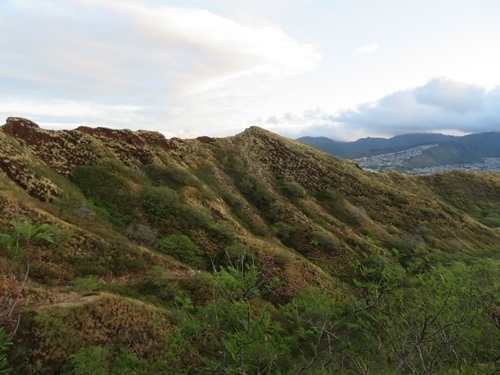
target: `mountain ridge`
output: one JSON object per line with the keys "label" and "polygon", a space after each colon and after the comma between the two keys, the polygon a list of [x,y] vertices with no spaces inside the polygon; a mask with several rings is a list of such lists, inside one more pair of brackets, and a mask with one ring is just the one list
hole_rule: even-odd
{"label": "mountain ridge", "polygon": [[[261,272],[262,283],[269,285],[279,279],[272,296],[278,306],[289,302],[312,286],[340,295],[344,292],[339,283],[352,283],[358,276],[352,265],[374,253],[386,262],[396,262],[388,255],[395,249],[406,260],[422,252],[429,257],[450,259],[473,256],[480,250],[492,249],[500,243],[499,227],[500,175],[492,173],[477,174],[464,172],[441,173],[429,177],[405,176],[393,171],[377,174],[364,171],[352,161],[341,159],[258,127],[251,127],[234,136],[225,138],[169,139],[155,132],[80,127],[74,130],[48,131],[26,119],[10,117],[0,131],[0,231],[7,233],[11,219],[51,225],[55,244],[37,244],[30,254],[29,281],[25,288],[26,297],[22,305],[23,317],[14,345],[25,354],[25,368],[59,368],[76,349],[88,345],[110,345],[116,340],[127,343],[126,330],[143,331],[157,352],[150,358],[156,358],[166,349],[159,343],[177,322],[169,314],[176,308],[176,297],[188,294],[195,304],[202,304],[211,297],[206,280],[211,271],[234,264],[246,253]],[[72,346],[62,346],[43,329],[47,311],[53,311],[52,302],[69,303],[65,323],[72,334]],[[74,305],[67,301],[69,290],[92,276],[103,291],[98,298],[86,300],[75,296]],[[136,351],[145,357],[149,349],[141,344]],[[161,319],[166,325],[153,326],[150,319]],[[88,311],[80,320],[76,317],[83,311]],[[0,261],[6,263],[6,255],[2,253]],[[110,332],[120,332],[115,339]]]}
{"label": "mountain ridge", "polygon": [[[378,138],[365,138],[352,142],[336,142],[324,137],[317,138],[311,137],[303,137],[298,140],[329,153],[354,160],[365,168],[377,171],[382,171],[388,168],[394,168],[401,172],[410,173],[427,173],[439,170],[433,167],[443,166],[445,170],[467,167],[473,170],[489,170],[498,171],[500,167],[500,159],[498,168],[491,169],[485,161],[489,158],[500,158],[500,149],[498,145],[500,141],[500,132],[488,132],[458,136],[452,136],[430,133],[419,133],[396,136],[388,139]],[[420,148],[419,152],[413,154],[410,150]],[[398,158],[396,154],[404,154],[404,158]],[[484,163],[484,167],[472,165]]]}

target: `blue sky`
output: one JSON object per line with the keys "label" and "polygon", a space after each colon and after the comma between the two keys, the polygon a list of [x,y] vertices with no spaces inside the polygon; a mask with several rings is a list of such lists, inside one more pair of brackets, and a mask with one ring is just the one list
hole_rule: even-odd
{"label": "blue sky", "polygon": [[500,4],[498,0],[349,0],[171,0],[1,0],[0,6],[0,117],[24,116],[50,129],[73,128],[80,125],[157,130],[169,137],[224,136],[235,134],[253,124],[293,138],[304,135],[325,136],[339,140],[351,140],[368,136],[390,136],[404,133],[438,131],[454,134],[500,130]]}

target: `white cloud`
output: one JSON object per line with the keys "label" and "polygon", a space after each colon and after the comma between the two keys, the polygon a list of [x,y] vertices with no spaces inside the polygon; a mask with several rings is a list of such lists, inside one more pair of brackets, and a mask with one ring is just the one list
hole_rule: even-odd
{"label": "white cloud", "polygon": [[453,81],[445,78],[438,78],[430,81],[425,85],[412,89],[399,91],[385,97],[374,103],[363,104],[352,110],[344,111],[333,117],[334,121],[368,130],[374,129],[387,134],[397,134],[422,131],[451,130],[466,132],[479,132],[499,130],[500,126],[500,87],[489,91],[477,85]]}
{"label": "white cloud", "polygon": [[424,86],[416,88],[413,93],[418,104],[425,104],[451,111],[462,113],[472,112],[480,110],[488,91],[481,86],[465,83],[453,81],[445,78],[435,79],[429,82]]}
{"label": "white cloud", "polygon": [[476,132],[500,131],[500,87],[488,91],[483,87],[472,84],[458,82],[444,78],[438,78],[430,81],[425,85],[410,89],[402,90],[386,96],[375,102],[363,103],[352,109],[344,110],[334,114],[329,114],[320,109],[306,111],[301,115],[286,115],[276,118],[268,125],[287,135],[296,137],[308,135],[319,136],[326,136],[334,139],[353,140],[365,135],[378,136],[391,136],[399,134],[423,132],[469,133]]}
{"label": "white cloud", "polygon": [[374,43],[362,46],[356,48],[354,52],[360,54],[364,54],[371,53],[377,50],[380,47],[376,44]]}
{"label": "white cloud", "polygon": [[[300,42],[275,25],[267,24],[245,24],[199,8],[164,6],[159,2],[127,0],[69,0],[65,1],[43,0],[33,6],[21,0],[9,1],[10,6],[0,13],[0,35],[9,36],[0,39],[0,50],[4,51],[0,63],[0,112],[9,115],[25,114],[45,121],[66,123],[71,108],[79,108],[73,120],[89,124],[114,126],[122,121],[124,126],[136,122],[136,126],[188,127],[202,124],[219,125],[232,121],[244,111],[243,106],[252,107],[257,101],[262,102],[260,87],[269,80],[291,76],[315,69],[321,60],[320,52],[311,44]],[[25,110],[13,105],[14,101],[29,102],[30,108]]]}
{"label": "white cloud", "polygon": [[[171,66],[183,68],[180,77],[183,82],[189,82],[201,90],[216,87],[229,80],[248,75],[261,75],[273,77],[279,77],[297,74],[316,68],[321,59],[320,53],[310,44],[298,42],[274,25],[245,25],[202,9],[165,6],[154,6],[145,2],[117,0],[98,1],[94,0],[74,0],[75,2],[109,11],[124,18],[127,24],[135,26],[135,31],[141,34],[139,42],[149,47],[143,53],[154,52],[154,57],[160,58],[167,68]],[[123,39],[123,43],[131,43]]]}

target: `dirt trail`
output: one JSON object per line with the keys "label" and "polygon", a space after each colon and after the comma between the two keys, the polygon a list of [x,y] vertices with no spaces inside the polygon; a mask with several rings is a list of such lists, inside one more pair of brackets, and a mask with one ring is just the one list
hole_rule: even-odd
{"label": "dirt trail", "polygon": [[[85,296],[82,296],[76,293],[67,293],[67,296],[63,296],[62,300],[58,302],[50,304],[52,305],[50,306],[65,307],[73,307],[82,305],[93,301],[99,298],[101,296],[98,294],[89,295]],[[62,296],[60,295],[59,294],[58,299]]]}
{"label": "dirt trail", "polygon": [[83,295],[76,292],[64,292],[48,291],[41,289],[31,289],[25,293],[24,305],[34,307],[73,307],[92,302],[100,297],[100,293],[97,292],[90,294]]}

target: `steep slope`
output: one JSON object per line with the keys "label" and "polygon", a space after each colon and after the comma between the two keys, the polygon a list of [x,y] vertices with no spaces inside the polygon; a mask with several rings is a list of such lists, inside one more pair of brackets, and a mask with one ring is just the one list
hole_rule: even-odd
{"label": "steep slope", "polygon": [[[25,298],[16,308],[24,313],[14,342],[25,360],[24,369],[35,373],[56,371],[79,347],[93,345],[126,345],[131,335],[148,332],[142,339],[151,343],[150,347],[133,348],[144,357],[157,358],[161,353],[160,340],[176,324],[171,311],[176,309],[176,298],[188,295],[198,305],[211,298],[206,276],[213,270],[250,259],[262,272],[262,284],[274,286],[272,298],[276,305],[287,302],[312,285],[337,293],[344,293],[339,286],[340,280],[351,283],[358,271],[351,265],[373,252],[383,256],[394,249],[408,259],[416,250],[447,257],[470,254],[482,249],[491,249],[500,243],[500,234],[495,223],[500,178],[498,174],[476,175],[444,174],[426,178],[403,176],[393,171],[377,175],[363,171],[353,162],[340,159],[257,127],[252,127],[233,137],[216,139],[205,137],[191,140],[167,139],[155,132],[81,128],[70,131],[48,131],[25,119],[9,117],[0,132],[0,234],[13,232],[8,221],[15,220],[50,224],[55,244],[35,243],[29,248],[29,277],[23,291]],[[64,324],[68,333],[74,337],[69,346],[61,346],[56,324]],[[15,281],[20,282],[26,269],[26,258],[17,264]],[[9,255],[3,252],[0,259],[3,267],[9,264]],[[2,308],[6,307],[11,296],[4,290]],[[76,319],[82,310],[93,318]],[[86,339],[80,332],[94,332]],[[99,297],[84,299],[89,292]],[[101,291],[99,296],[94,287],[97,282]],[[152,319],[164,322],[151,326]]]}

